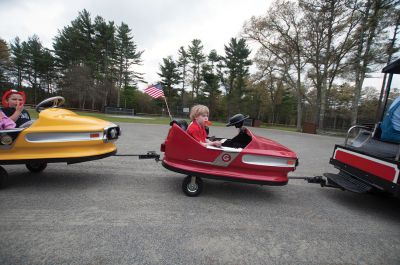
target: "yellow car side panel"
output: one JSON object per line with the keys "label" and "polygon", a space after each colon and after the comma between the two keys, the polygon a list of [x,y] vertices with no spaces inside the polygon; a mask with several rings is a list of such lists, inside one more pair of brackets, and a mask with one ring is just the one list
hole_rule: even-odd
{"label": "yellow car side panel", "polygon": [[51,108],[42,111],[39,115],[39,119],[30,126],[22,131],[10,149],[0,149],[0,161],[5,160],[44,159],[71,158],[75,158],[102,155],[116,151],[116,147],[114,143],[110,142],[105,143],[102,139],[59,142],[28,142],[25,137],[29,133],[50,133],[55,132],[60,133],[81,132],[98,133],[102,136],[104,129],[110,126],[115,126],[112,123],[91,117],[80,116],[69,110],[55,108]]}
{"label": "yellow car side panel", "polygon": [[89,156],[93,156],[105,154],[113,152],[116,150],[116,146],[112,143],[105,143],[101,140],[97,140],[93,141],[82,142],[84,141],[75,142],[74,144],[70,143],[29,143],[29,148],[23,147],[19,147],[17,142],[13,148],[8,150],[0,150],[0,160],[13,160],[36,159],[70,158],[84,157]]}

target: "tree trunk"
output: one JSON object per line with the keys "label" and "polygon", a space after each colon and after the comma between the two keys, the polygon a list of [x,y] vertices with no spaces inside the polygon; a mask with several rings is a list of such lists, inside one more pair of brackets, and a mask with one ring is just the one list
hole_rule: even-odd
{"label": "tree trunk", "polygon": [[388,58],[387,63],[388,65],[391,61],[392,56],[394,51],[393,49],[395,45],[397,35],[398,27],[399,29],[400,19],[400,11],[398,11],[397,14],[397,16],[395,28],[392,39],[389,45],[388,50]]}
{"label": "tree trunk", "polygon": [[330,15],[328,23],[327,43],[326,52],[323,65],[324,65],[324,67],[322,75],[322,80],[320,104],[320,108],[318,128],[320,129],[324,129],[324,120],[326,108],[327,87],[328,75],[329,63],[331,59],[331,48],[333,36],[333,23],[335,10],[335,6],[336,2],[332,0],[331,0],[330,5],[330,11],[329,9]]}
{"label": "tree trunk", "polygon": [[184,99],[185,85],[186,71],[186,67],[184,64],[182,74],[182,86],[181,99],[182,109],[184,106]]}
{"label": "tree trunk", "polygon": [[297,114],[296,128],[299,133],[302,129],[302,101],[301,82],[301,67],[300,62],[298,57],[297,70],[297,80],[296,84],[297,98]]}
{"label": "tree trunk", "polygon": [[362,86],[367,68],[370,62],[370,50],[372,42],[375,37],[375,32],[377,25],[377,14],[379,11],[379,7],[375,6],[373,17],[375,18],[369,26],[369,32],[367,41],[365,44],[365,51],[362,55],[364,44],[365,33],[368,21],[371,5],[371,1],[367,2],[366,10],[364,16],[362,20],[360,41],[357,52],[357,58],[360,58],[357,62],[356,69],[356,73],[355,88],[352,108],[351,125],[355,125],[357,123],[358,113],[358,107],[361,95]]}
{"label": "tree trunk", "polygon": [[36,106],[38,97],[37,93],[38,95],[37,88],[37,78],[35,73],[34,80],[34,85],[33,83],[34,91],[34,103]]}
{"label": "tree trunk", "polygon": [[320,105],[319,116],[318,127],[319,129],[323,129],[324,127],[324,119],[326,107],[325,101],[326,95],[326,86],[324,83],[321,88],[320,99]]}
{"label": "tree trunk", "polygon": [[85,108],[86,98],[84,95],[82,102],[83,100],[82,105],[82,106],[83,111]]}
{"label": "tree trunk", "polygon": [[196,79],[196,68],[194,65],[193,69],[193,73],[192,86],[192,96],[191,94],[192,98],[192,104],[194,100],[194,95]]}
{"label": "tree trunk", "polygon": [[22,72],[20,68],[18,68],[18,82],[17,80],[18,84],[18,89],[22,88]]}
{"label": "tree trunk", "polygon": [[317,91],[317,95],[315,107],[315,111],[314,122],[317,129],[319,126],[320,119],[321,101],[321,86],[322,86],[320,81],[320,77],[317,77],[317,82],[316,87]]}

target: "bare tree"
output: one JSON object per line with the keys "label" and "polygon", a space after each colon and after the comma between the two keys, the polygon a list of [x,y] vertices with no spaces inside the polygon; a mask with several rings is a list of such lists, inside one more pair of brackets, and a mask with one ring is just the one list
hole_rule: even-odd
{"label": "bare tree", "polygon": [[68,101],[71,106],[79,107],[77,108],[83,109],[87,108],[87,103],[88,99],[92,99],[92,106],[93,108],[95,95],[93,92],[95,91],[90,91],[92,87],[91,85],[93,82],[91,75],[90,70],[87,66],[81,65],[83,66],[74,66],[65,72],[65,76],[62,80],[61,85],[63,93],[63,97],[64,96],[70,99]]}
{"label": "bare tree", "polygon": [[302,115],[302,103],[304,96],[304,91],[302,91],[302,74],[305,65],[304,54],[304,30],[305,26],[302,17],[302,13],[297,4],[290,1],[280,0],[273,3],[265,17],[253,17],[245,25],[243,34],[247,39],[255,41],[275,56],[282,66],[281,70],[284,79],[291,87],[295,88],[297,99],[297,130],[301,131]]}
{"label": "bare tree", "polygon": [[276,106],[280,103],[277,99],[278,89],[278,83],[282,81],[280,65],[276,63],[277,59],[272,53],[265,49],[261,49],[257,54],[257,58],[255,61],[257,68],[260,69],[253,77],[257,85],[261,85],[265,90],[269,98],[270,103],[269,106],[271,115],[270,116],[269,122],[274,123],[276,122],[277,113],[276,112],[277,107]]}
{"label": "bare tree", "polygon": [[400,28],[400,10],[398,9],[397,9],[393,11],[393,21],[395,26],[393,31],[393,35],[389,43],[387,48],[387,52],[388,56],[387,63],[388,64],[391,62],[393,54],[397,52],[400,49],[395,45],[397,38],[397,36],[399,32]]}
{"label": "bare tree", "polygon": [[357,121],[359,102],[360,104],[361,91],[366,74],[371,70],[368,68],[380,61],[383,62],[383,58],[379,58],[385,53],[379,52],[382,48],[383,44],[378,41],[385,33],[385,29],[387,26],[387,21],[384,16],[392,9],[396,6],[396,1],[390,0],[367,0],[362,2],[362,6],[358,9],[361,17],[361,22],[358,27],[357,33],[354,37],[357,41],[357,49],[353,57],[353,66],[355,69],[355,86],[354,97],[352,107],[352,118],[351,123],[356,125]]}
{"label": "bare tree", "polygon": [[317,102],[314,121],[320,130],[324,128],[324,123],[325,112],[327,108],[327,98],[334,81],[346,66],[346,57],[356,44],[351,37],[359,20],[355,14],[357,6],[353,1],[353,3],[346,0],[331,0],[321,1],[301,0],[300,5],[305,13],[305,19],[307,22],[307,47],[306,52],[307,60],[310,66],[308,70],[308,75],[311,79],[316,89],[317,95]]}

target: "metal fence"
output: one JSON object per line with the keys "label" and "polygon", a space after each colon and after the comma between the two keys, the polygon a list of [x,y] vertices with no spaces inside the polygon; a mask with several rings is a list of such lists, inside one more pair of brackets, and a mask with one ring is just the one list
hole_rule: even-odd
{"label": "metal fence", "polygon": [[123,108],[111,107],[105,107],[105,114],[122,115],[129,115],[133,116],[134,114],[134,109]]}

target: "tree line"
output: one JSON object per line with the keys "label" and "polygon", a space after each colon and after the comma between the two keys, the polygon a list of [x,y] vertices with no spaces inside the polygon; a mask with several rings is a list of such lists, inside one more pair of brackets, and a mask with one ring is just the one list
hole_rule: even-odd
{"label": "tree line", "polygon": [[28,95],[28,103],[36,104],[42,99],[55,94],[65,96],[68,106],[83,109],[103,110],[105,106],[120,106],[126,103],[128,94],[130,103],[133,97],[141,97],[134,93],[138,83],[143,81],[143,74],[136,71],[134,67],[141,63],[141,56],[143,52],[139,50],[133,38],[132,30],[125,22],[117,25],[112,21],[107,21],[100,16],[96,16],[93,20],[88,10],[83,10],[69,25],[60,30],[54,38],[53,47],[49,49],[43,46],[39,38],[35,35],[22,42],[17,36],[9,45],[3,40],[0,41],[1,56],[0,85],[2,91],[11,87],[18,89],[24,89]]}
{"label": "tree line", "polygon": [[212,118],[222,117],[222,119],[234,113],[247,111],[247,105],[241,100],[249,94],[246,91],[249,75],[249,67],[251,63],[249,56],[251,52],[244,38],[231,38],[230,42],[224,46],[225,51],[225,55],[219,55],[215,49],[206,54],[203,47],[201,40],[197,39],[192,40],[188,47],[181,46],[177,52],[177,60],[170,56],[163,58],[159,73],[166,97],[168,98],[173,109],[180,111],[184,107],[190,106],[197,103],[204,104],[209,106]]}
{"label": "tree line", "polygon": [[[275,0],[264,15],[253,17],[244,23],[240,36],[231,38],[224,46],[223,55],[214,50],[205,51],[201,39],[195,39],[185,46],[177,47],[177,53],[161,59],[158,74],[173,115],[186,115],[182,110],[197,103],[209,105],[212,119],[225,120],[231,115],[242,112],[262,121],[296,126],[300,131],[303,122],[313,122],[319,129],[330,128],[343,129],[357,122],[372,122],[379,94],[374,88],[363,88],[364,81],[371,72],[378,71],[386,64],[394,59],[398,49],[398,37],[400,18],[399,1],[391,0]],[[132,29],[126,24],[117,25],[97,15],[93,21],[88,11],[84,10],[69,25],[60,30],[56,36],[51,50],[42,46],[38,37],[32,36],[26,41],[20,41],[18,37],[9,44],[0,39],[0,88],[4,90],[9,87],[23,88],[27,91],[30,102],[35,103],[48,95],[59,94],[63,95],[71,107],[102,110],[106,106],[134,107],[137,112],[160,113],[163,106],[163,100],[153,100],[138,90],[137,84],[143,81],[143,74],[134,70],[141,62],[142,52],[133,39]],[[252,50],[256,53],[250,58]],[[398,94],[395,88],[393,96]]]}
{"label": "tree line", "polygon": [[[350,125],[360,121],[360,109],[371,100],[378,101],[374,95],[368,98],[363,95],[362,87],[365,79],[369,73],[379,70],[393,59],[393,55],[398,51],[397,42],[400,20],[399,1],[389,0],[305,0],[293,1],[277,0],[271,6],[265,16],[253,17],[244,25],[243,34],[246,39],[256,42],[260,45],[255,61],[258,69],[256,80],[273,93],[278,90],[280,85],[290,89],[296,98],[296,123],[299,130],[304,113],[311,112],[309,120],[316,124],[321,130],[333,115],[329,113],[340,110],[345,113]],[[349,93],[345,105],[343,101],[344,89]],[[272,113],[274,107],[272,102]]]}
{"label": "tree line", "polygon": [[[270,123],[291,124],[301,130],[303,122],[310,122],[320,129],[328,128],[345,129],[358,122],[368,123],[373,122],[380,92],[370,87],[363,89],[363,84],[369,73],[380,71],[383,66],[393,60],[398,49],[397,41],[400,21],[399,1],[387,0],[302,0],[298,1],[278,0],[273,2],[265,15],[252,18],[245,22],[240,38],[232,38],[225,47],[224,54],[220,55],[213,49],[208,53],[203,50],[201,40],[195,39],[186,47],[180,47],[176,55],[163,58],[160,67],[160,75],[165,91],[173,106],[186,106],[197,102],[208,105],[214,117],[226,117],[238,112],[248,113],[253,117]],[[250,60],[250,51],[248,42],[257,47],[255,56]],[[398,88],[394,87],[391,97],[399,96]],[[256,67],[254,73],[249,74],[249,67],[252,63]]]}

